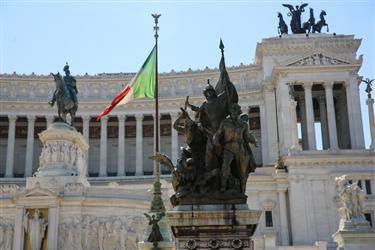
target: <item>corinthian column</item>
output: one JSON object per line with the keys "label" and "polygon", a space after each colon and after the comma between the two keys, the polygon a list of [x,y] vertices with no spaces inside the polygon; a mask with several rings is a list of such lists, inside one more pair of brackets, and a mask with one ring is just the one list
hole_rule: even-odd
{"label": "corinthian column", "polygon": [[321,124],[322,142],[323,149],[328,149],[329,147],[329,137],[328,128],[327,115],[327,111],[325,97],[321,96],[320,95],[318,99],[319,103],[320,119]]}
{"label": "corinthian column", "polygon": [[[83,135],[87,143],[88,145],[89,143],[89,134],[90,120],[90,116],[86,115],[84,115],[82,116],[83,126]],[[88,177],[89,173],[89,151],[87,151],[86,156],[86,164],[87,162],[86,174]]]}
{"label": "corinthian column", "polygon": [[117,175],[120,176],[125,176],[125,117],[126,119],[125,115],[118,115],[118,166]]}
{"label": "corinthian column", "polygon": [[27,115],[28,123],[27,143],[26,153],[25,164],[25,176],[31,176],[32,174],[33,161],[34,145],[34,134],[35,116],[33,115],[29,115],[28,117]]}
{"label": "corinthian column", "polygon": [[8,138],[7,149],[6,168],[5,177],[13,177],[14,160],[14,156],[15,136],[15,132],[17,116],[13,115],[9,115],[8,117],[9,123]]}
{"label": "corinthian column", "polygon": [[375,127],[374,112],[373,107],[374,101],[375,100],[369,97],[366,101],[367,106],[368,104],[369,120],[370,128],[371,138],[371,142],[370,149],[374,150],[375,148]]}
{"label": "corinthian column", "polygon": [[136,121],[136,168],[135,175],[143,175],[143,123],[142,125],[143,118],[143,114],[137,114],[135,115]]}
{"label": "corinthian column", "polygon": [[107,125],[108,117],[106,116],[101,118],[101,128],[100,147],[100,163],[99,176],[107,176]]}
{"label": "corinthian column", "polygon": [[338,148],[337,135],[336,118],[334,106],[333,93],[333,89],[332,91],[333,86],[333,82],[327,82],[325,83],[324,84],[326,97],[327,105],[327,114],[328,122],[329,134],[330,148],[332,149],[336,149]]}
{"label": "corinthian column", "polygon": [[173,124],[174,124],[178,117],[178,113],[176,112],[172,112],[171,114],[170,112],[171,120],[171,151],[172,161],[175,165],[177,163],[178,153],[178,132],[173,128]]}
{"label": "corinthian column", "polygon": [[306,115],[307,125],[308,138],[308,142],[309,150],[316,150],[316,143],[315,132],[313,103],[312,96],[312,88],[313,84],[312,82],[308,82],[303,84],[303,85],[305,92]]}

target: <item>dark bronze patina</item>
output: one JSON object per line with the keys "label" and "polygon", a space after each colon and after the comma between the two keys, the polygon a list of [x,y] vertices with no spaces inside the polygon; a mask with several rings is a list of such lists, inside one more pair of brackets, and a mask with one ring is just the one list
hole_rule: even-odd
{"label": "dark bronze patina", "polygon": [[71,117],[71,126],[73,126],[74,118],[75,118],[75,114],[78,108],[78,101],[77,97],[78,91],[76,85],[76,79],[70,75],[69,65],[67,63],[63,69],[65,73],[64,77],[61,76],[59,72],[56,74],[50,73],[54,77],[55,85],[56,83],[56,88],[53,94],[52,98],[48,103],[52,106],[57,103],[58,112],[58,116],[62,121],[67,122],[66,115],[69,113]]}
{"label": "dark bronze patina", "polygon": [[[321,29],[325,26],[327,26],[327,32],[329,32],[328,24],[326,22],[325,17],[326,13],[323,9],[319,16],[320,20],[315,24],[314,12],[312,8],[310,8],[310,14],[308,20],[302,24],[301,21],[301,16],[305,9],[308,4],[306,3],[299,6],[295,6],[288,4],[282,4],[282,6],[287,7],[289,10],[288,16],[291,16],[290,26],[292,33],[296,34],[305,33],[310,33],[310,32],[314,33],[316,32],[321,33]],[[288,33],[288,28],[285,23],[281,14],[282,13],[278,13],[279,21],[278,32],[280,35]]]}
{"label": "dark bronze patina", "polygon": [[[248,123],[248,116],[244,114],[241,116],[241,109],[238,103],[238,95],[225,67],[224,48],[222,41],[219,42],[222,55],[220,63],[220,77],[215,88],[209,83],[203,92],[206,99],[199,107],[189,103],[189,98],[186,99],[185,106],[173,126],[177,131],[184,134],[187,146],[182,148],[182,152],[175,167],[169,158],[165,155],[158,153],[150,158],[159,162],[170,170],[172,174],[172,184],[176,193],[171,197],[171,205],[198,204],[233,204],[246,203],[245,188],[248,174],[256,168],[254,158],[249,143],[256,144],[256,140],[250,133]],[[196,120],[191,118],[185,109],[189,108],[196,113]]]}

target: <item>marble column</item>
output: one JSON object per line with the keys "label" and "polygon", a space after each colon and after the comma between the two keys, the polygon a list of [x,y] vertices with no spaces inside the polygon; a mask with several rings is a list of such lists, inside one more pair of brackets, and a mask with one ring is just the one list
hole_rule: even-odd
{"label": "marble column", "polygon": [[143,123],[142,125],[143,119],[143,114],[137,114],[135,115],[136,121],[136,166],[135,175],[143,175]]}
{"label": "marble column", "polygon": [[108,116],[105,116],[101,118],[101,127],[100,146],[100,163],[99,176],[107,176],[107,128]]}
{"label": "marble column", "polygon": [[265,108],[264,104],[260,104],[262,105],[259,105],[260,115],[261,133],[261,142],[262,160],[262,165],[268,165],[269,161],[268,153],[268,149],[267,130],[267,123],[266,119],[267,119],[265,112]]}
{"label": "marble column", "polygon": [[333,95],[333,82],[325,82],[324,85],[326,97],[327,105],[327,114],[329,133],[329,141],[330,149],[338,149],[337,136],[336,118],[335,111]]}
{"label": "marble column", "polygon": [[314,121],[314,111],[313,107],[312,90],[313,83],[311,82],[305,82],[303,85],[305,91],[305,95],[306,115],[307,126],[308,140],[308,149],[311,150],[316,150],[315,126]]}
{"label": "marble column", "polygon": [[9,123],[8,138],[7,145],[7,149],[6,168],[5,177],[13,177],[14,159],[15,138],[15,133],[17,116],[13,115],[9,115],[8,117]]}
{"label": "marble column", "polygon": [[347,100],[348,109],[349,125],[352,149],[365,149],[364,142],[364,138],[362,122],[362,117],[361,113],[359,93],[357,78],[353,75],[350,79],[350,81],[345,83]]}
{"label": "marble column", "polygon": [[[89,139],[90,121],[91,117],[87,115],[83,115],[82,117],[83,125],[83,135],[87,143],[89,144]],[[89,174],[89,151],[87,151],[86,155],[86,159],[85,159],[87,164],[86,173],[87,177]]]}
{"label": "marble column", "polygon": [[25,211],[23,206],[16,206],[15,217],[14,231],[13,240],[13,244],[12,249],[15,250],[23,250],[24,248],[24,226],[23,224]]}
{"label": "marble column", "polygon": [[47,249],[49,250],[53,250],[57,249],[58,243],[58,235],[59,213],[59,207],[57,206],[50,206],[48,210],[48,222],[47,241]]}
{"label": "marble column", "polygon": [[171,120],[171,151],[172,161],[175,165],[177,163],[178,155],[178,131],[173,128],[173,124],[174,124],[178,117],[178,113],[176,112],[172,112],[171,114],[170,112]]}
{"label": "marble column", "polygon": [[31,115],[27,116],[28,123],[27,142],[26,152],[25,163],[25,176],[28,177],[32,175],[34,147],[34,129],[35,121],[36,117],[34,115]]}
{"label": "marble column", "polygon": [[277,189],[279,205],[280,213],[280,220],[281,226],[280,224],[281,230],[281,245],[285,246],[288,245],[289,245],[289,230],[288,221],[287,217],[288,217],[287,213],[286,198],[286,194],[285,190],[281,190]]}
{"label": "marble column", "polygon": [[306,111],[305,98],[301,96],[298,99],[299,106],[300,108],[301,126],[301,130],[302,144],[303,150],[308,150],[308,139],[307,128],[306,115]]}
{"label": "marble column", "polygon": [[375,126],[374,111],[373,109],[374,99],[370,98],[369,97],[366,101],[367,106],[368,104],[369,122],[371,136],[371,140],[370,149],[374,150],[375,148]]}
{"label": "marble column", "polygon": [[125,176],[125,120],[126,116],[124,115],[118,115],[118,166],[117,175],[120,176]]}
{"label": "marble column", "polygon": [[54,117],[55,116],[50,115],[52,116],[48,116],[44,117],[46,118],[46,128],[48,129],[49,126],[53,123]]}
{"label": "marble column", "polygon": [[327,112],[325,98],[324,96],[319,96],[318,100],[319,102],[320,119],[321,125],[322,143],[323,149],[328,149],[329,147],[329,136],[328,131]]}
{"label": "marble column", "polygon": [[290,150],[289,153],[293,152],[297,152],[301,150],[298,139],[298,134],[297,121],[296,110],[297,102],[293,99],[291,100],[290,101],[290,105],[291,123],[291,130],[292,144],[290,148],[288,149]]}
{"label": "marble column", "polygon": [[[267,154],[267,161],[262,163],[265,165],[270,165],[274,164],[278,160],[279,154],[279,148],[277,136],[277,117],[276,113],[275,88],[271,85],[266,86],[268,87],[264,87],[263,93],[264,99],[264,112],[265,118],[263,119],[264,125],[261,124],[263,130],[264,126],[266,136],[267,135],[266,139],[267,143],[266,142],[267,148],[266,150]],[[263,144],[263,138],[262,141]]]}

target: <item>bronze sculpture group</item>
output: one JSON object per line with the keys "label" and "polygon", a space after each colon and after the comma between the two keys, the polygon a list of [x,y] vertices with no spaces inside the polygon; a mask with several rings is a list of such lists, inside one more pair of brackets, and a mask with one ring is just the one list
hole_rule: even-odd
{"label": "bronze sculpture group", "polygon": [[[220,63],[220,77],[215,88],[208,82],[207,86],[203,92],[206,100],[199,106],[191,105],[187,96],[185,106],[173,126],[177,131],[184,134],[187,146],[182,149],[182,153],[175,166],[167,156],[159,153],[151,157],[170,169],[172,174],[172,184],[176,193],[171,197],[171,205],[196,204],[222,204],[245,203],[246,199],[245,191],[248,174],[256,168],[255,161],[249,143],[256,144],[256,140],[249,131],[248,116],[242,113],[238,100],[238,94],[225,68],[224,51],[224,44],[220,42],[222,57]],[[187,111],[187,107],[195,112],[195,118],[191,118]]]}
{"label": "bronze sculpture group", "polygon": [[[283,6],[288,8],[290,12],[288,14],[291,18],[290,27],[293,34],[308,33],[312,32],[313,33],[317,32],[321,33],[323,27],[326,26],[327,28],[327,32],[329,32],[328,24],[326,22],[325,17],[326,13],[323,9],[319,16],[320,20],[317,22],[315,22],[314,12],[312,8],[310,8],[310,12],[309,19],[305,22],[301,24],[301,16],[305,9],[308,4],[307,3],[301,4],[301,6],[297,6],[293,7],[293,5],[287,4],[282,4]],[[279,24],[278,28],[278,32],[280,35],[284,34],[288,34],[288,27],[283,18],[282,14],[278,11]]]}

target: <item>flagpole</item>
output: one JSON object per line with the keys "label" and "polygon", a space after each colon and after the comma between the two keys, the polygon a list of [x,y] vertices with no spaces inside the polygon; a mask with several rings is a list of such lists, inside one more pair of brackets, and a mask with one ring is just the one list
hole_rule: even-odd
{"label": "flagpole", "polygon": [[[155,154],[159,152],[159,144],[160,146],[159,137],[159,118],[158,95],[158,36],[159,38],[158,32],[159,28],[158,23],[158,19],[162,14],[151,14],[154,19],[155,26],[153,28],[155,32],[154,36],[155,38],[156,61],[155,68],[155,124]],[[151,212],[164,212],[165,210],[161,195],[162,195],[161,191],[160,174],[160,166],[159,162],[155,161],[155,168],[154,172],[155,176],[153,195],[153,199],[151,203]]]}

